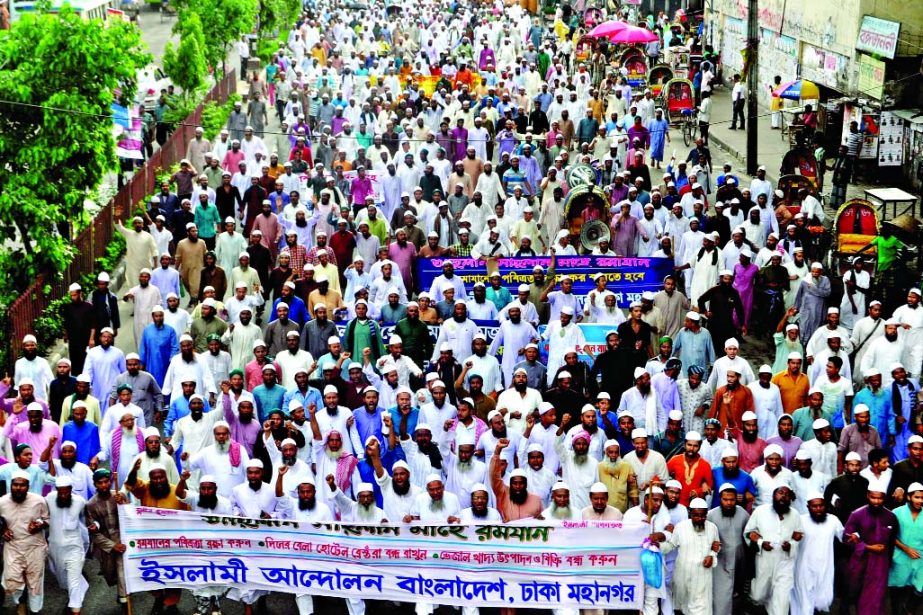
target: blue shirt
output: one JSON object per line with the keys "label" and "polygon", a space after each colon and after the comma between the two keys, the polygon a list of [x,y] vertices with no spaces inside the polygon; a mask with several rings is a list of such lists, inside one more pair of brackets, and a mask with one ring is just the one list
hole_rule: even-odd
{"label": "blue shirt", "polygon": [[190,414],[189,403],[189,399],[184,395],[182,395],[171,401],[167,417],[164,422],[164,437],[171,437],[173,434],[173,426],[175,422],[181,418]]}
{"label": "blue shirt", "polygon": [[308,386],[307,392],[304,395],[297,386],[286,392],[283,398],[281,409],[289,414],[289,402],[296,399],[305,409],[306,417],[308,414],[308,407],[313,402],[318,410],[323,406],[323,399],[321,393],[315,388]]}
{"label": "blue shirt", "polygon": [[[713,469],[713,473],[714,487],[716,492],[724,483],[731,483],[736,489],[738,494],[744,494],[750,492],[755,498],[757,494],[757,489],[750,474],[740,469],[738,476],[731,478],[725,476],[725,470],[723,466],[719,466]],[[714,508],[720,504],[720,497],[713,497],[711,507]]]}
{"label": "blue shirt", "polygon": [[369,414],[366,408],[363,406],[353,410],[354,426],[358,433],[360,442],[365,443],[369,436],[374,436],[378,439],[381,446],[381,450],[385,451],[388,441],[382,433],[382,416],[386,413],[385,409],[378,407],[373,414]]}
{"label": "blue shirt", "polygon": [[[284,302],[289,306],[289,319],[298,323],[302,327],[311,319],[305,304],[301,297],[293,296]],[[274,322],[278,317],[276,309],[282,298],[277,298],[274,302],[272,308],[272,313],[269,323]]]}
{"label": "blue shirt", "polygon": [[675,338],[673,356],[678,357],[682,362],[684,369],[695,364],[707,370],[708,366],[714,363],[715,353],[710,333],[702,327],[697,334],[684,327]]}
{"label": "blue shirt", "polygon": [[139,346],[140,359],[146,371],[150,373],[158,384],[162,386],[172,357],[179,352],[178,340],[177,335],[172,326],[164,324],[158,327],[155,323],[145,326]]}
{"label": "blue shirt", "polygon": [[[407,435],[412,438],[414,437],[414,433],[419,419],[419,408],[413,406],[409,415],[407,418]],[[400,438],[400,426],[402,417],[396,405],[387,411],[391,414],[394,429],[397,430],[397,434]]]}
{"label": "blue shirt", "polygon": [[860,404],[864,404],[869,407],[870,415],[870,424],[877,429],[883,443],[887,443],[887,436],[896,434],[895,421],[891,400],[891,391],[882,387],[877,395],[873,394],[869,387],[865,387],[854,396],[853,409]]}
{"label": "blue shirt", "polygon": [[78,426],[72,419],[64,425],[62,432],[62,442],[67,441],[72,441],[77,445],[76,452],[76,461],[86,464],[101,451],[98,431],[98,427],[93,423],[89,421],[84,421],[83,426]]}
{"label": "blue shirt", "polygon": [[263,384],[254,388],[252,392],[256,403],[257,417],[261,423],[266,420],[268,413],[276,409],[280,409],[287,413],[287,409],[283,405],[284,397],[286,393],[286,389],[277,383],[270,388]]}

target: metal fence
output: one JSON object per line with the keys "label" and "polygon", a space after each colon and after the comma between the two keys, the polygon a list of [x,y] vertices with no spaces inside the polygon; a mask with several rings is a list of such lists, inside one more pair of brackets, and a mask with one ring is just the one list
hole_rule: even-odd
{"label": "metal fence", "polygon": [[9,329],[11,349],[10,360],[14,360],[21,352],[21,340],[27,334],[34,332],[33,323],[45,310],[50,302],[64,296],[69,285],[85,274],[94,270],[97,259],[104,256],[114,234],[116,220],[124,220],[129,217],[137,204],[146,202],[148,196],[154,193],[157,176],[185,157],[189,141],[194,137],[195,127],[200,123],[205,102],[216,101],[223,104],[237,89],[236,71],[232,70],[210,90],[202,104],[178,126],[164,145],[141,167],[136,170],[130,182],[123,186],[112,200],[102,208],[88,226],[73,239],[76,255],[66,270],[59,276],[41,275],[8,307]]}

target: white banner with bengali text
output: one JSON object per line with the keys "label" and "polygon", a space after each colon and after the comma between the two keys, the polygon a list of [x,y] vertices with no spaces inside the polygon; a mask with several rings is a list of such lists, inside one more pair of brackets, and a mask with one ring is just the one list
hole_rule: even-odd
{"label": "white banner with bengali text", "polygon": [[335,523],[319,524],[276,519],[255,519],[120,505],[121,537],[128,547],[123,559],[128,589],[131,593],[169,588],[233,587],[303,594],[467,606],[536,608],[639,609],[644,599],[639,547],[649,530],[644,524],[624,525],[618,522],[575,522],[556,527],[535,520],[527,524],[489,525],[374,525]]}

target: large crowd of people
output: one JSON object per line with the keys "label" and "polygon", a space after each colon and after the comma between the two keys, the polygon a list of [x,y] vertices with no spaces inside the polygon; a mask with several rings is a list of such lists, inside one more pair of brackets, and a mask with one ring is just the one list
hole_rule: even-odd
{"label": "large crowd of people", "polygon": [[[646,88],[632,88],[602,48],[582,59],[574,48],[584,25],[560,10],[546,19],[517,4],[441,2],[363,6],[311,2],[263,73],[248,75],[249,94],[213,144],[198,131],[178,171],[157,186],[146,213],[118,229],[126,237],[125,287],[117,297],[105,273],[88,294],[75,284],[62,314],[70,356],[51,366],[28,335],[13,376],[0,382],[0,476],[4,590],[32,613],[42,612],[46,561],[78,614],[88,590],[82,567],[89,548],[123,606],[126,602],[118,503],[259,517],[377,523],[502,523],[530,519],[546,523],[583,519],[651,523],[650,541],[663,549],[665,584],[643,589],[643,613],[731,614],[750,602],[778,615],[856,608],[858,613],[912,612],[923,586],[923,536],[916,521],[923,506],[923,422],[917,406],[923,351],[921,292],[914,288],[896,310],[879,300],[900,243],[887,233],[875,239],[877,275],[857,257],[838,287],[809,228],[826,221],[821,203],[808,195],[793,220],[761,168],[753,179],[713,170],[710,150],[701,139],[682,160],[665,156],[670,126]],[[590,251],[595,255],[672,259],[674,273],[628,306],[608,288],[609,271],[594,274],[595,289],[579,297],[557,258],[589,252],[565,224],[569,172],[577,163],[594,166],[610,210],[587,210],[584,221],[604,220],[611,232]],[[194,590],[197,613],[211,613],[223,599],[242,602],[248,614],[263,607],[266,592],[209,586]],[[484,282],[465,283],[448,259],[429,285],[420,281],[417,260],[449,257],[480,259],[489,273]],[[661,39],[644,47],[652,62],[672,43],[701,46],[693,19],[678,34],[663,14],[647,21]],[[496,266],[498,258],[550,256],[530,273],[531,283],[509,284]],[[158,592],[155,613],[178,613],[179,589]],[[604,346],[586,343],[582,323],[609,324]],[[300,615],[315,612],[311,594],[294,596]],[[758,340],[769,341],[774,357],[753,356]],[[346,601],[350,615],[366,612],[359,596]],[[715,76],[711,73],[698,94],[707,100]],[[130,323],[119,317],[124,302],[132,302]],[[635,24],[637,6],[616,14]]]}

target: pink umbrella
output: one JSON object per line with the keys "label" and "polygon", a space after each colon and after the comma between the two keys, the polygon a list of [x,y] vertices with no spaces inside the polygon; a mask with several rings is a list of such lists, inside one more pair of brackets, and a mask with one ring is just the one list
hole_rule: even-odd
{"label": "pink umbrella", "polygon": [[595,37],[608,37],[630,26],[627,23],[616,20],[608,21],[600,24],[591,30],[588,34],[588,36]]}
{"label": "pink umbrella", "polygon": [[616,43],[630,44],[637,43],[645,43],[658,40],[658,36],[649,30],[634,26],[628,26],[608,37],[611,42]]}

